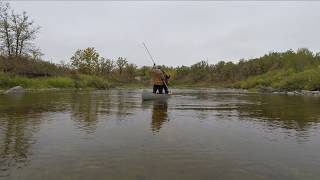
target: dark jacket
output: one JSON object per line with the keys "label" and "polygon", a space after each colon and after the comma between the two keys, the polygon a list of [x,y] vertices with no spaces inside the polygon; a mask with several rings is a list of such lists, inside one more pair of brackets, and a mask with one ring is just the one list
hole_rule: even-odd
{"label": "dark jacket", "polygon": [[163,70],[161,70],[164,76],[164,80],[167,85],[169,80],[170,79],[170,75],[166,74]]}

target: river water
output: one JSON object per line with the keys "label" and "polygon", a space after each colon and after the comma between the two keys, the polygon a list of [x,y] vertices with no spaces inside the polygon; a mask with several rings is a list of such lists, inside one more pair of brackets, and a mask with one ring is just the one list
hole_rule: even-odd
{"label": "river water", "polygon": [[320,98],[314,97],[247,93],[239,91],[229,90],[202,89],[194,90],[175,89],[171,98],[167,102],[141,101],[141,90],[135,90],[84,91],[30,92],[20,96],[10,96],[0,95],[0,179],[21,179],[25,180],[62,179],[72,180],[83,179],[156,180],[181,179],[185,180],[204,179],[222,179],[253,180],[277,179],[281,180],[308,179],[320,179]]}

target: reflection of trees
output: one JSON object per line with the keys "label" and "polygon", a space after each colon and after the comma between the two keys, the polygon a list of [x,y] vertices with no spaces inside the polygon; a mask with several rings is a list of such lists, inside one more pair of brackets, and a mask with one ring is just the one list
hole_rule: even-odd
{"label": "reflection of trees", "polygon": [[0,140],[1,140],[0,153],[0,168],[5,169],[17,165],[22,165],[28,161],[28,157],[31,153],[30,151],[30,147],[33,143],[31,139],[32,139],[33,133],[39,126],[41,120],[41,116],[34,116],[30,119],[25,117],[16,117],[8,116],[8,117],[1,119],[1,128],[3,132],[0,136],[4,136]]}
{"label": "reflection of trees", "polygon": [[121,116],[125,114],[137,104],[137,99],[132,99],[132,95],[125,91],[119,93],[119,91],[94,91],[68,92],[65,91],[61,92],[45,92],[27,93],[24,95],[19,97],[15,96],[0,96],[0,177],[6,175],[10,169],[27,163],[32,153],[32,147],[36,140],[35,134],[39,129],[42,122],[46,119],[45,117],[51,112],[66,112],[66,117],[70,115],[73,120],[77,123],[79,129],[84,130],[84,132],[93,132],[97,127],[98,120],[112,113],[117,116]]}
{"label": "reflection of trees", "polygon": [[119,117],[121,117],[125,115],[126,115],[127,109],[126,105],[125,98],[127,92],[119,91],[117,91],[117,95],[115,101],[117,105],[117,111],[116,115]]}
{"label": "reflection of trees", "polygon": [[[242,115],[248,117],[252,117],[256,119],[264,120],[269,126],[280,126],[283,128],[289,129],[304,130],[309,127],[311,123],[320,121],[319,120],[320,115],[319,111],[320,99],[316,97],[298,96],[272,95],[263,95],[259,96],[249,96],[245,98],[250,101],[248,102],[253,102],[253,104],[245,104],[240,106],[239,110]],[[262,104],[256,104],[260,102]]]}
{"label": "reflection of trees", "polygon": [[123,91],[119,90],[118,92],[117,90],[117,95],[115,101],[117,105],[117,111],[116,115],[120,118],[129,114],[129,110],[133,108],[137,101],[136,99],[131,99],[130,91]]}
{"label": "reflection of trees", "polygon": [[72,95],[71,108],[71,119],[78,123],[79,127],[82,129],[87,130],[87,132],[91,132],[95,130],[96,129],[97,119],[98,119],[99,103],[100,101],[95,100],[95,96],[91,93],[89,92],[86,92],[82,93],[76,93]]}
{"label": "reflection of trees", "polygon": [[156,132],[160,132],[159,131],[164,123],[167,121],[168,121],[168,114],[167,116],[168,105],[166,101],[163,102],[155,101],[153,105],[152,114],[152,120],[151,125],[152,131]]}
{"label": "reflection of trees", "polygon": [[102,118],[108,118],[103,116],[111,114],[115,114],[119,118],[127,115],[129,110],[133,108],[137,101],[136,99],[132,100],[130,94],[126,91],[117,90],[117,91],[110,90],[109,92],[103,91],[90,91],[78,93],[74,93],[72,96],[71,107],[71,118],[77,123],[78,127],[85,131],[89,133],[94,132],[97,127],[98,120]]}
{"label": "reflection of trees", "polygon": [[[31,153],[31,147],[34,142],[33,136],[34,132],[38,130],[43,118],[43,113],[51,110],[52,111],[63,108],[63,99],[58,96],[45,94],[41,93],[35,94],[27,94],[24,96],[1,96],[0,100],[0,168],[2,173],[6,173],[6,172],[10,167],[23,165],[27,162],[29,157]],[[62,103],[57,103],[60,101]]]}

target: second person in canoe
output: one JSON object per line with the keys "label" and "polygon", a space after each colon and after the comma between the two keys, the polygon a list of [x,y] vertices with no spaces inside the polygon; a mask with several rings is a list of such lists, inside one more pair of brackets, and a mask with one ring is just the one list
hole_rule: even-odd
{"label": "second person in canoe", "polygon": [[170,77],[170,75],[166,74],[164,70],[162,69],[160,69],[162,72],[164,76],[163,88],[165,92],[165,94],[169,94],[168,85]]}

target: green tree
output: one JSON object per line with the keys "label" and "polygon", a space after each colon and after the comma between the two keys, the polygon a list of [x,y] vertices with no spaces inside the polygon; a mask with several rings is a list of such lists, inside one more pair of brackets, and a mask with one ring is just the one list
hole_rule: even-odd
{"label": "green tree", "polygon": [[99,64],[100,56],[98,52],[92,47],[90,47],[83,50],[80,49],[76,51],[74,55],[71,58],[71,65],[80,72],[86,74],[92,74],[97,73],[97,72],[99,68]]}
{"label": "green tree", "polygon": [[202,81],[200,80],[205,80],[205,79],[208,74],[209,67],[208,62],[204,61],[201,61],[197,63],[192,65],[191,68],[191,72],[190,77],[193,82]]}
{"label": "green tree", "polygon": [[115,62],[113,60],[106,58],[100,58],[99,67],[99,73],[103,74],[104,75],[108,75],[112,72],[115,67]]}
{"label": "green tree", "polygon": [[127,64],[125,67],[124,71],[125,71],[126,76],[129,82],[130,81],[134,81],[137,74],[137,66],[133,64]]}
{"label": "green tree", "polygon": [[119,72],[119,74],[122,74],[124,68],[127,66],[128,62],[126,59],[127,58],[119,57],[116,62]]}
{"label": "green tree", "polygon": [[176,70],[176,81],[180,81],[181,82],[186,81],[186,77],[190,74],[190,67],[186,66],[182,66],[178,67],[174,70]]}

